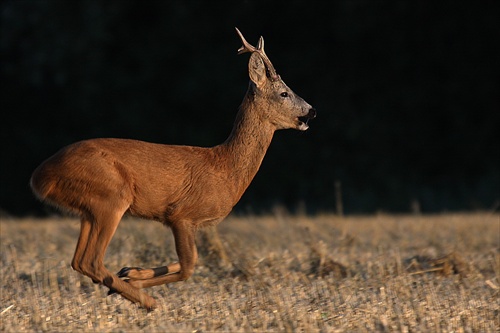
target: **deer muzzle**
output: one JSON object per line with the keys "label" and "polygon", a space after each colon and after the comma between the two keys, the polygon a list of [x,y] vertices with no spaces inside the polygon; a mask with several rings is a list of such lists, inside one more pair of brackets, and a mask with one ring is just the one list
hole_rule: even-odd
{"label": "deer muzzle", "polygon": [[309,128],[308,123],[309,120],[315,118],[317,113],[315,108],[310,108],[307,114],[303,116],[298,117],[299,124],[298,125],[298,129],[302,131],[304,131],[308,129]]}

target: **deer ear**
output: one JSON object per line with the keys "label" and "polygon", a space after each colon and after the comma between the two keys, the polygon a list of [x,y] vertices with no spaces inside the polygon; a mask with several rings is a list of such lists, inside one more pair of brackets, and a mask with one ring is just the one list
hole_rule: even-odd
{"label": "deer ear", "polygon": [[251,56],[250,58],[248,68],[249,66],[249,74],[251,81],[253,81],[256,85],[258,87],[262,86],[267,78],[266,75],[266,68],[264,63],[260,55],[259,54],[254,52]]}

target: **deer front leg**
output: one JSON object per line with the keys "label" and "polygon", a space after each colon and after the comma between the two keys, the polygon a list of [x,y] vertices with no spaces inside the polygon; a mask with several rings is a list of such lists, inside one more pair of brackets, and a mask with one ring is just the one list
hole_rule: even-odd
{"label": "deer front leg", "polygon": [[[190,223],[181,223],[183,224],[174,225],[172,229],[174,236],[177,254],[179,259],[179,263],[174,263],[167,266],[168,275],[154,276],[144,279],[142,278],[149,276],[154,275],[154,269],[149,269],[139,270],[135,269],[129,270],[125,270],[124,274],[119,277],[125,277],[129,278],[128,283],[137,288],[145,288],[158,285],[187,280],[194,273],[194,267],[198,257],[195,242],[195,232]],[[147,273],[142,274],[143,270]]]}
{"label": "deer front leg", "polygon": [[181,267],[178,262],[167,265],[169,266],[162,266],[153,268],[149,268],[145,269],[140,267],[123,267],[116,275],[121,278],[126,278],[139,280],[143,280],[164,275],[171,274],[179,272]]}

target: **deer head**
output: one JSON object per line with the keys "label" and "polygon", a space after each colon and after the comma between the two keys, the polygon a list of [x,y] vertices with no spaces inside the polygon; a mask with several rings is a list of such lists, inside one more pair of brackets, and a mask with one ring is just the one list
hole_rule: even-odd
{"label": "deer head", "polygon": [[271,122],[276,129],[286,129],[290,128],[304,131],[308,129],[308,120],[316,117],[316,110],[310,105],[292,91],[283,81],[276,71],[274,67],[264,51],[264,40],[261,35],[256,48],[248,43],[240,31],[236,27],[236,30],[243,44],[238,50],[238,54],[250,52],[251,56],[248,65],[250,80],[249,92],[247,94],[255,104],[260,106],[261,116]]}

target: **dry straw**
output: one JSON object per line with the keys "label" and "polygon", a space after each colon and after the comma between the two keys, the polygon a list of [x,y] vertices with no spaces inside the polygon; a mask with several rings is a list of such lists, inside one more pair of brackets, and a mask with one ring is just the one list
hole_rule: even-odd
{"label": "dry straw", "polygon": [[[201,253],[196,273],[187,282],[151,288],[146,291],[158,301],[159,308],[149,313],[115,295],[106,296],[106,289],[71,270],[68,261],[72,254],[79,225],[76,220],[55,218],[43,220],[17,219],[1,221],[1,274],[0,331],[5,332],[66,332],[73,331],[96,332],[263,332],[301,331],[314,332],[387,331],[410,332],[491,332],[499,329],[500,220],[498,215],[476,214],[467,215],[342,217],[330,215],[308,216],[292,216],[281,210],[270,216],[232,216],[216,229],[209,229],[199,233],[197,241]],[[154,266],[175,260],[173,242],[170,232],[157,223],[131,219],[121,223],[104,259],[110,268],[138,265]]]}

